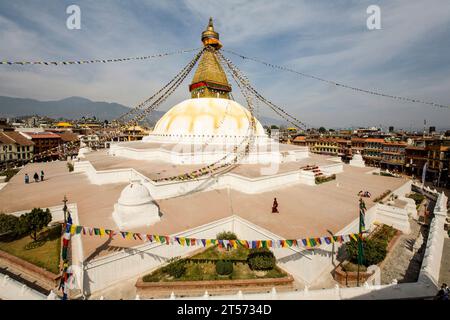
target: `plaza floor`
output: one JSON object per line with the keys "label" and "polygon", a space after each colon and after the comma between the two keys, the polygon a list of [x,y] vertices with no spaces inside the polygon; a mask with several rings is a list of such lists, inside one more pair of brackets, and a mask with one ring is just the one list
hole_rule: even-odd
{"label": "plaza floor", "polygon": [[[293,239],[310,236],[323,236],[329,230],[336,233],[358,217],[358,191],[363,190],[370,191],[373,199],[388,190],[394,190],[404,184],[407,180],[367,174],[373,168],[355,168],[344,164],[344,172],[337,175],[337,179],[317,186],[293,185],[271,191],[253,195],[226,189],[195,193],[181,197],[156,201],[162,213],[161,221],[152,226],[140,228],[132,231],[168,235],[183,231],[233,215],[237,215],[280,236]],[[71,203],[77,203],[80,223],[90,227],[102,227],[110,229],[118,229],[112,218],[113,207],[126,184],[93,185],[83,173],[69,172],[65,162],[27,164],[0,192],[0,212],[12,212],[30,209],[34,207],[48,207],[62,204],[62,200],[65,194]],[[120,237],[109,239],[97,237],[83,237],[84,254],[87,260],[141,244],[141,241],[124,240]],[[24,185],[24,173],[31,175],[42,170],[46,173],[46,181]],[[280,214],[271,214],[271,208],[274,196],[278,199]],[[122,166],[134,167],[133,161],[127,160]],[[368,209],[374,204],[370,198],[367,202]],[[148,161],[149,169],[157,165]]]}

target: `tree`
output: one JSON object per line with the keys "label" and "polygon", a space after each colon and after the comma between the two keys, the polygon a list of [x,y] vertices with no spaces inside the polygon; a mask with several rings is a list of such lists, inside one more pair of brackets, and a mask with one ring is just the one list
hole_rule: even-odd
{"label": "tree", "polygon": [[45,211],[40,208],[33,208],[32,211],[21,216],[19,220],[23,228],[26,228],[27,232],[34,241],[36,241],[38,233],[51,222],[52,218],[51,214],[48,208]]}
{"label": "tree", "polygon": [[320,132],[318,133],[322,133],[322,134],[327,132],[326,128],[324,127],[320,127],[318,131]]}
{"label": "tree", "polygon": [[271,125],[271,127],[269,128],[274,129],[279,129],[279,127],[275,125]]}
{"label": "tree", "polygon": [[0,214],[0,235],[7,234],[13,236],[11,237],[15,237],[17,234],[19,224],[19,220],[20,219],[15,216],[6,214],[1,213],[3,214]]}
{"label": "tree", "polygon": [[230,231],[225,231],[221,232],[216,235],[216,239],[221,240],[235,240],[237,239],[237,235],[234,233]]}

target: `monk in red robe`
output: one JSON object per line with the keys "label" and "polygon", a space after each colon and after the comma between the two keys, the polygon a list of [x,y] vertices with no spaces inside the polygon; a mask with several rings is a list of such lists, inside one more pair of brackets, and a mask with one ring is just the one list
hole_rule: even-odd
{"label": "monk in red robe", "polygon": [[278,208],[278,203],[276,198],[275,197],[273,202],[272,209],[272,213],[279,213]]}

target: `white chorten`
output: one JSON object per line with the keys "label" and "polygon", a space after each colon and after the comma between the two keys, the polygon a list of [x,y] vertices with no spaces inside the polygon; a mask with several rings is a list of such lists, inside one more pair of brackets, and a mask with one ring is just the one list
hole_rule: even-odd
{"label": "white chorten", "polygon": [[357,152],[350,161],[349,165],[356,167],[365,167],[365,163],[363,159],[363,158],[359,152]]}
{"label": "white chorten", "polygon": [[160,221],[159,210],[158,206],[154,202],[147,188],[142,185],[140,181],[133,181],[127,186],[122,191],[118,201],[114,207],[113,218],[120,230],[130,229],[142,226],[148,226]]}

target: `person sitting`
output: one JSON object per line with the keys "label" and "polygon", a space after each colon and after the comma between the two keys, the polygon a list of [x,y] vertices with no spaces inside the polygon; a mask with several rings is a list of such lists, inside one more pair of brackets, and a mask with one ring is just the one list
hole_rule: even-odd
{"label": "person sitting", "polygon": [[441,289],[438,292],[435,298],[437,300],[443,300],[448,301],[449,299],[449,289],[446,283],[444,283],[441,285]]}
{"label": "person sitting", "polygon": [[279,213],[278,208],[278,203],[276,198],[274,198],[272,209],[272,213]]}

